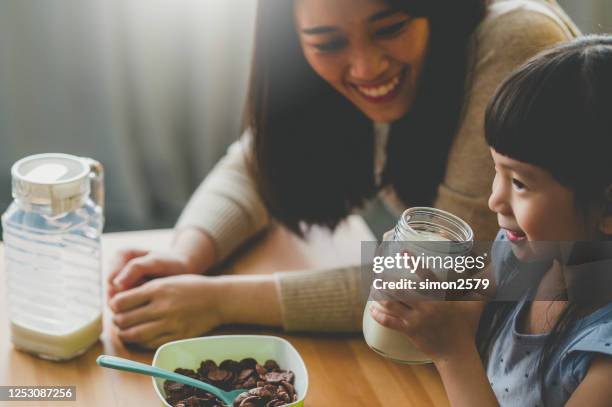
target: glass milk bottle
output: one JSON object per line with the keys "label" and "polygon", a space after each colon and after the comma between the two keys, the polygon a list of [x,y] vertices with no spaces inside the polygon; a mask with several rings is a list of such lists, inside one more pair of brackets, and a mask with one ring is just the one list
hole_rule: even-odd
{"label": "glass milk bottle", "polygon": [[[403,213],[393,231],[386,234],[384,240],[394,242],[402,242],[402,247],[407,247],[411,253],[423,253],[428,256],[468,255],[472,248],[473,233],[470,227],[465,221],[450,213],[434,208],[416,207],[407,210]],[[363,331],[366,342],[372,349],[383,356],[398,362],[417,364],[430,362],[429,358],[415,347],[404,333],[387,328],[381,325],[372,318],[369,309],[374,302],[371,295],[366,304],[363,317]],[[437,270],[433,270],[442,281],[446,278]],[[449,242],[440,244],[431,242]]]}
{"label": "glass milk bottle", "polygon": [[103,226],[103,170],[101,165],[93,160],[65,154],[40,154],[27,157],[15,163],[12,168],[12,192],[14,200],[2,217],[7,285],[8,310],[11,339],[16,348],[50,360],[66,360],[82,354],[97,341],[102,329],[101,233]]}

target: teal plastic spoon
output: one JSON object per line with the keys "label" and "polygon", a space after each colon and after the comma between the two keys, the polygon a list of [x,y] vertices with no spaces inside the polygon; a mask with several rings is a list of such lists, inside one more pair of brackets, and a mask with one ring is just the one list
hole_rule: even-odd
{"label": "teal plastic spoon", "polygon": [[127,359],[114,356],[104,355],[100,355],[95,362],[100,366],[125,371],[147,375],[174,381],[200,389],[204,390],[213,394],[221,400],[227,405],[232,406],[235,399],[238,395],[249,390],[245,389],[241,389],[229,391],[225,391],[207,383],[170,371]]}

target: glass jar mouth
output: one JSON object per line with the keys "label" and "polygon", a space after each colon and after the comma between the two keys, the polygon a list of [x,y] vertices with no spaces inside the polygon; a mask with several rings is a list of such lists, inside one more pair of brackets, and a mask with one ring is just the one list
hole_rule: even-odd
{"label": "glass jar mouth", "polygon": [[471,244],[473,241],[473,232],[470,226],[462,219],[448,212],[436,208],[420,207],[416,207],[405,210],[395,228],[395,240],[400,241],[404,240],[409,241],[434,241],[438,240],[456,243],[462,243]]}
{"label": "glass jar mouth", "polygon": [[397,228],[402,229],[406,232],[417,234],[422,231],[437,233],[451,241],[464,242],[473,240],[473,232],[470,226],[463,220],[455,215],[440,209],[424,207],[416,207],[405,210],[398,223]]}

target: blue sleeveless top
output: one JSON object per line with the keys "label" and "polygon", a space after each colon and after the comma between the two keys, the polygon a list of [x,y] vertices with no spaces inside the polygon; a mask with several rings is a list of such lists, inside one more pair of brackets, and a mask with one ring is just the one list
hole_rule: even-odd
{"label": "blue sleeveless top", "polygon": [[[505,321],[493,345],[485,368],[493,390],[501,406],[510,407],[543,407],[542,391],[545,392],[549,406],[563,406],[584,378],[594,357],[598,354],[612,355],[612,302],[576,322],[558,351],[545,375],[544,390],[540,389],[537,366],[544,344],[549,334],[520,334],[518,325],[527,310],[527,300],[519,301]],[[498,281],[514,261],[508,261],[507,256],[513,256],[507,243],[491,250],[492,262],[499,267],[494,272]],[[495,241],[502,241],[507,238],[501,232]]]}

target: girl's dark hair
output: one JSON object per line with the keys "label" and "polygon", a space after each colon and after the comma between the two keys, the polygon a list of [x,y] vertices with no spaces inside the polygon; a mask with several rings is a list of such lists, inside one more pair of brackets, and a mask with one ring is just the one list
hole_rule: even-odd
{"label": "girl's dark hair", "polygon": [[[612,36],[598,36],[582,37],[539,54],[517,70],[502,83],[486,109],[485,131],[487,143],[499,153],[513,159],[534,165],[547,171],[560,183],[574,191],[576,201],[586,220],[590,212],[605,216],[612,213],[611,187],[612,183],[612,112]],[[545,387],[545,375],[563,343],[579,318],[591,311],[594,305],[569,301],[547,338],[538,365],[538,374],[541,390]],[[477,340],[482,358],[486,363],[493,343],[516,306],[515,302],[492,302],[486,308],[481,319]],[[600,235],[600,240],[609,240],[610,236]]]}
{"label": "girl's dark hair", "polygon": [[592,209],[592,205],[609,205],[604,209],[609,210],[610,192],[608,188],[612,183],[612,115],[610,109],[612,105],[612,36],[599,35],[582,37],[544,52],[530,60],[504,81],[487,107],[485,118],[485,132],[487,143],[499,153],[519,161],[535,165],[549,172],[558,182],[574,191],[577,202],[585,209]]}
{"label": "girl's dark hair", "polygon": [[[295,30],[293,12],[294,0],[259,0],[254,55],[245,113],[244,127],[254,135],[254,173],[258,188],[271,215],[297,234],[302,234],[300,223],[322,225],[333,228],[355,208],[361,206],[377,192],[374,176],[374,137],[372,122],[349,101],[315,73],[305,59]],[[386,0],[390,7],[416,17],[428,17],[430,25],[430,43],[418,93],[411,111],[392,125],[387,150],[387,163],[383,173],[383,185],[392,185],[406,205],[430,205],[446,168],[447,153],[460,120],[468,62],[470,36],[485,14],[487,0]],[[409,174],[419,174],[408,179]]]}

